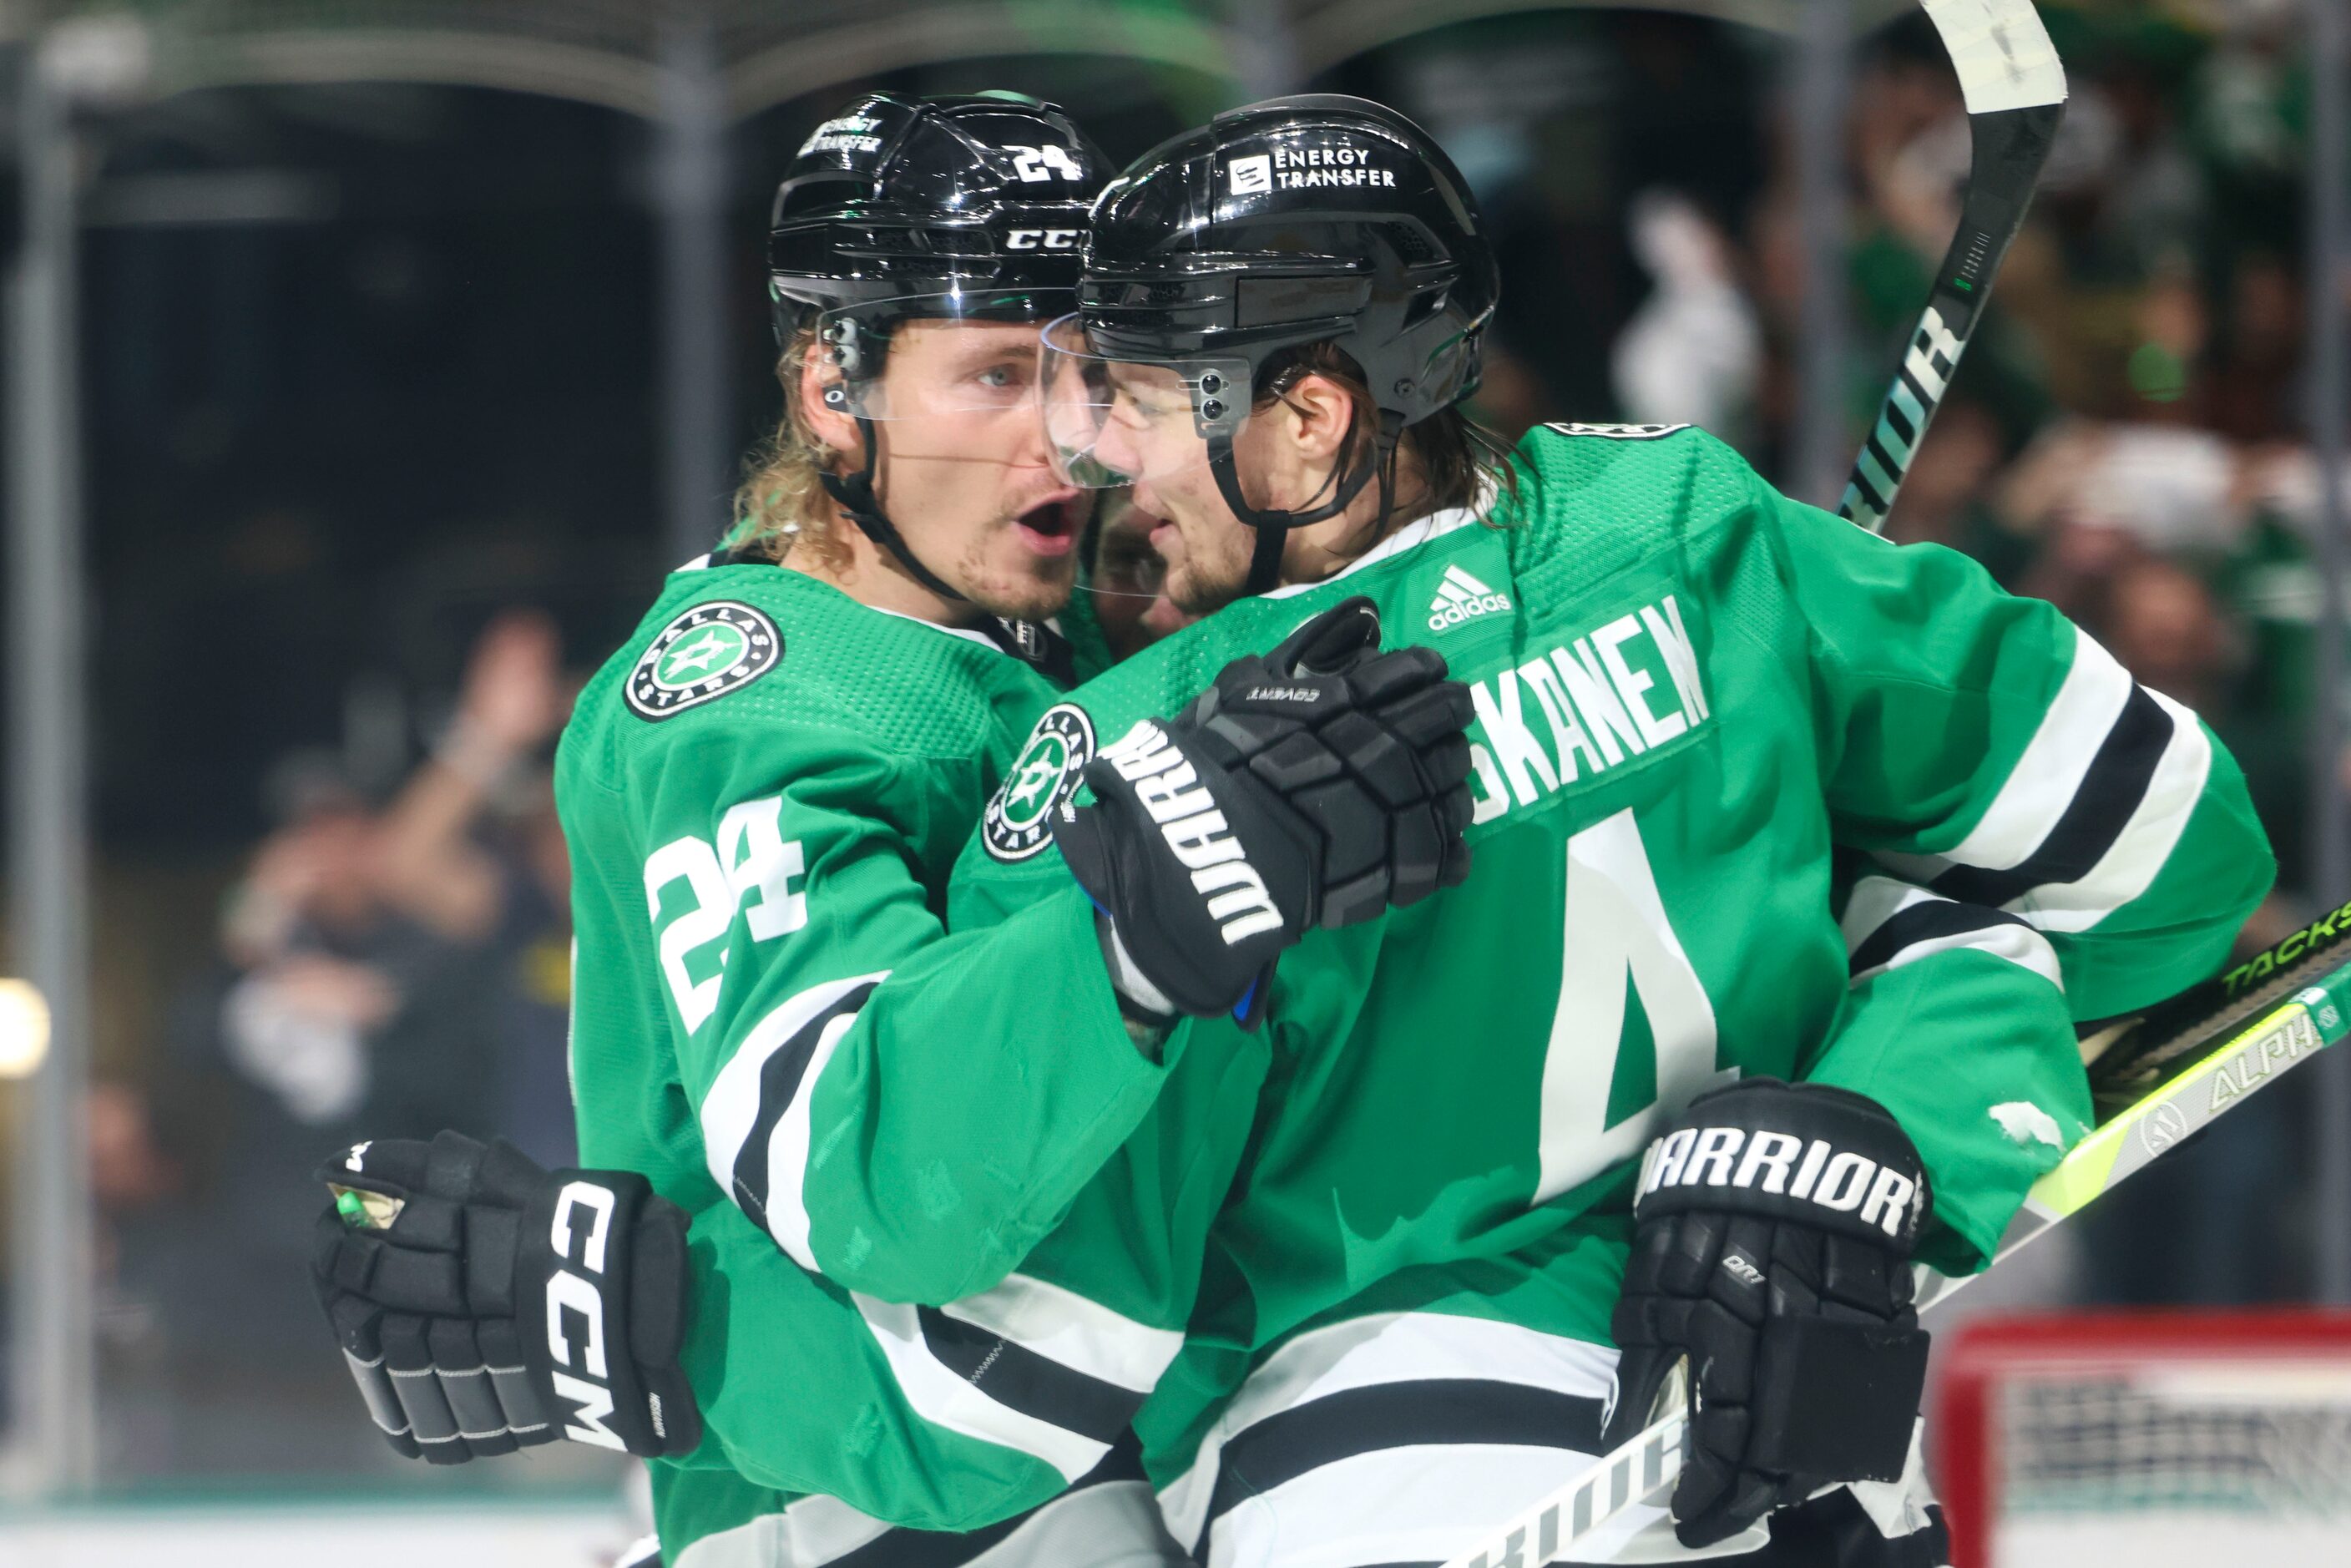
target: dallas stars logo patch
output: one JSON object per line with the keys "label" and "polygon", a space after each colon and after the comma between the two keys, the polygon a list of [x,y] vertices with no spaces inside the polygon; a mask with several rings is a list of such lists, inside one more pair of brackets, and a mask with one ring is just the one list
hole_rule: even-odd
{"label": "dallas stars logo patch", "polygon": [[983,814],[983,840],[988,853],[1001,862],[1024,860],[1040,852],[1050,841],[1049,817],[1053,808],[1074,792],[1083,768],[1094,755],[1095,740],[1092,722],[1081,707],[1063,703],[1049,709],[1041,717]]}
{"label": "dallas stars logo patch", "polygon": [[631,674],[625,693],[629,706],[643,717],[655,722],[723,695],[770,671],[781,658],[783,641],[773,622],[760,611],[739,601],[719,601],[695,605],[669,622],[652,643]]}

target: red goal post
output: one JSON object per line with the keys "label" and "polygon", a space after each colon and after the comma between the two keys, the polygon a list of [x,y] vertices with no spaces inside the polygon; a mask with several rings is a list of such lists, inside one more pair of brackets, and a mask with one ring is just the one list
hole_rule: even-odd
{"label": "red goal post", "polygon": [[1976,1320],[1959,1330],[1938,1357],[1931,1449],[1952,1539],[1954,1568],[2036,1568],[2041,1562],[2078,1561],[2084,1549],[2125,1549],[2133,1568],[2213,1561],[2214,1543],[2259,1553],[2266,1568],[2305,1560],[2351,1563],[2351,1312],[2269,1310],[2217,1312],[2112,1312],[2007,1316]]}

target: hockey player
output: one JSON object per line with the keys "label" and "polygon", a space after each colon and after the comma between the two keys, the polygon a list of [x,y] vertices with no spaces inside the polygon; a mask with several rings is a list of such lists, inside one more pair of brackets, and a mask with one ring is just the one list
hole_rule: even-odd
{"label": "hockey player", "polygon": [[[507,1149],[455,1139],[359,1146],[333,1169],[342,1213],[322,1228],[320,1290],[377,1420],[405,1451],[450,1461],[569,1435],[656,1458],[655,1509],[672,1563],[998,1563],[997,1548],[1080,1563],[1071,1541],[1126,1542],[1101,1563],[1163,1561],[1147,1495],[1028,1518],[965,1542],[898,1544],[891,1522],[938,1529],[992,1522],[1068,1485],[1118,1476],[1117,1438],[1176,1345],[1207,1218],[1226,1187],[1264,1068],[1263,1040],[1224,1029],[1190,1051],[1174,1015],[1261,1006],[1264,973],[1310,925],[1355,922],[1460,876],[1468,698],[1426,651],[1376,656],[1376,624],[1345,609],[1215,676],[1167,727],[1190,760],[1187,789],[1150,813],[1102,823],[1093,842],[1119,880],[1090,894],[1074,881],[986,932],[944,932],[945,874],[1000,779],[998,841],[1042,836],[1006,765],[1052,692],[1041,618],[1065,599],[1085,497],[1050,474],[1032,392],[1039,323],[1071,305],[1086,201],[1101,183],[1094,152],[1051,107],[1000,96],[913,102],[876,95],[816,131],[778,193],[769,260],[784,346],[788,418],[734,545],[673,575],[639,630],[583,693],[559,754],[559,793],[575,871],[574,1072],[583,1158],[601,1169],[545,1175]],[[1162,1217],[1147,1287],[1165,1321],[1140,1322],[1061,1281],[1094,1277],[1036,1243],[1092,1206]],[[1137,990],[1163,1008],[1130,1019]]]}
{"label": "hockey player", "polygon": [[[1173,1519],[1212,1563],[1435,1561],[1563,1476],[1597,1443],[1614,1299],[1645,1360],[1702,1331],[1712,1377],[1700,1423],[1722,1496],[1684,1496],[1684,1528],[1737,1548],[1739,1522],[1804,1479],[1771,1439],[1803,1426],[1728,1376],[1756,1364],[1737,1292],[1709,1311],[1654,1265],[1625,1290],[1632,1157],[1721,1069],[1804,1079],[1707,1103],[1692,1137],[1812,1151],[1874,1230],[1855,1236],[1802,1167],[1710,1191],[1718,1160],[1672,1162],[1687,1215],[1649,1205],[1646,1256],[1688,1242],[1774,1306],[1764,1344],[1806,1350],[1807,1386],[1835,1385],[1841,1342],[1812,1331],[1861,1313],[1878,1349],[1915,1355],[1893,1260],[1915,1244],[1955,1268],[1982,1254],[2030,1176],[2055,1159],[2086,1113],[2066,1014],[2120,1010],[2208,964],[2268,868],[2231,766],[2191,717],[2138,692],[2046,607],[2001,599],[1948,552],[1899,552],[1774,497],[1719,446],[1672,429],[1537,436],[1521,455],[1519,496],[1479,500],[1474,447],[1454,412],[1493,284],[1473,210],[1448,165],[1409,125],[1363,104],[1311,99],[1267,106],[1155,154],[1124,186],[1132,227],[1102,245],[1091,335],[1049,381],[1073,478],[1118,466],[1168,528],[1172,591],[1190,610],[1288,574],[1300,580],[1149,650],[1042,720],[958,875],[953,925],[973,930],[1052,895],[1066,862],[1113,905],[1122,883],[1102,831],[1170,768],[1157,726],[1088,753],[1215,667],[1224,637],[1278,631],[1358,588],[1479,662],[1481,838],[1503,852],[1498,897],[1470,888],[1364,931],[1320,937],[1287,957],[1265,1011],[1277,1051],[1257,1149],[1211,1259],[1217,1274],[1196,1333],[1143,1414]],[[1870,1452],[1796,1457],[1855,1474],[1882,1473],[1907,1401],[1856,1413]],[[1886,1559],[1901,1504],[1850,1493],[1865,1518],[1802,1520]],[[1925,852],[1944,894],[1861,872],[1861,855]],[[748,1379],[790,1356],[784,1347],[726,1364]],[[1788,1198],[1784,1216],[1724,1212],[1756,1196]],[[1120,1251],[1148,1258],[1168,1237],[1134,1228]],[[1228,1025],[1194,1023],[1184,1063]],[[1846,890],[1850,940],[1822,913]]]}
{"label": "hockey player", "polygon": [[1695,1366],[1696,1451],[1663,1521],[1637,1519],[1596,1551],[1894,1567],[1942,1562],[1939,1528],[1904,1486],[1823,1487],[1905,1474],[1923,1363],[1908,1269],[1980,1267],[2032,1182],[2084,1134],[2091,1113],[2074,1022],[2129,1011],[2211,970],[2274,870],[2233,761],[2192,713],[2143,687],[2047,603],[2006,597],[1966,558],[1929,545],[1899,549],[1774,492],[1719,442],[1679,425],[1537,430],[1484,497],[1461,495],[1479,455],[1459,418],[1498,279],[1472,200],[1445,155],[1404,118],[1358,100],[1307,96],[1238,110],[1144,156],[1097,204],[1079,314],[1048,329],[1040,385],[1061,471],[1077,484],[1133,484],[1183,610],[1218,612],[1088,684],[1042,718],[1024,758],[1055,768],[1052,849],[977,839],[956,872],[951,925],[978,925],[1028,907],[1067,873],[1103,886],[1096,831],[1167,763],[1157,714],[1205,671],[1350,594],[1374,601],[1391,635],[1439,648],[1474,692],[1477,878],[1442,898],[1307,944],[1284,961],[1265,1012],[1276,1055],[1251,1152],[1214,1237],[1199,1317],[1138,1424],[1174,1533],[1210,1568],[1325,1568],[1443,1561],[1573,1474],[1614,1436],[1639,1427],[1672,1360]]}

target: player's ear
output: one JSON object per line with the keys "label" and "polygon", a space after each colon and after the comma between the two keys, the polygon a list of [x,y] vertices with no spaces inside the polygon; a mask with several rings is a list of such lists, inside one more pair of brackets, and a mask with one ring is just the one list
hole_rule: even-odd
{"label": "player's ear", "polygon": [[1306,373],[1282,393],[1280,404],[1289,408],[1294,435],[1301,456],[1319,465],[1338,457],[1349,435],[1354,407],[1354,397],[1341,382],[1320,373]]}
{"label": "player's ear", "polygon": [[797,390],[799,406],[810,432],[828,448],[852,457],[862,450],[862,438],[853,417],[825,401],[826,387],[839,385],[838,375],[827,365],[822,345],[811,340],[802,350]]}

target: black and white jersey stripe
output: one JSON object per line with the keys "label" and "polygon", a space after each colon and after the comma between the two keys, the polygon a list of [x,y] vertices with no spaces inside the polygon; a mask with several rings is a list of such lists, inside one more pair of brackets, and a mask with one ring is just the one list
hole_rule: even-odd
{"label": "black and white jersey stripe", "polygon": [[[1180,1332],[1149,1327],[1050,1281],[1014,1273],[992,1289],[936,1308],[892,1302],[852,1292],[853,1300],[916,1415],[944,1428],[1033,1455],[1074,1481],[1101,1465],[1183,1343]],[[798,993],[754,1024],[705,1095],[698,1113],[709,1170],[742,1209],[802,1269],[820,1273],[811,1249],[804,1181],[810,1142],[810,1097],[836,1046],[887,971],[829,982]]]}
{"label": "black and white jersey stripe", "polygon": [[1852,983],[1857,985],[1876,976],[1950,950],[1968,949],[2002,958],[2044,978],[2062,991],[2064,984],[2059,959],[2047,939],[2022,916],[1999,908],[1960,901],[1888,876],[1861,877],[1848,896],[1840,925],[1847,946]]}
{"label": "black and white jersey stripe", "polygon": [[820,1272],[810,1244],[804,1181],[810,1145],[810,1096],[838,1043],[872,992],[889,975],[887,970],[824,983],[796,994],[757,1021],[718,1072],[697,1112],[708,1169],[719,1186],[802,1268]]}
{"label": "black and white jersey stripe", "polygon": [[1035,1510],[969,1532],[939,1532],[894,1528],[830,1496],[807,1497],[735,1528],[703,1537],[677,1556],[668,1568],[1184,1568],[1184,1559],[1165,1535],[1141,1466],[1138,1448],[1131,1436],[1070,1490]]}
{"label": "black and white jersey stripe", "polygon": [[[1437,1568],[1584,1469],[1595,1459],[1616,1354],[1608,1348],[1499,1322],[1426,1312],[1375,1314],[1301,1334],[1267,1355],[1210,1431],[1193,1467],[1159,1493],[1171,1532],[1204,1568],[1240,1568],[1270,1562],[1324,1568]],[[1768,1543],[1761,1525],[1710,1561],[1762,1567],[1834,1561],[1847,1568],[1931,1568],[1945,1562],[1948,1541],[1929,1498],[1915,1441],[1910,1472],[1899,1482],[1844,1489],[1778,1516],[1771,1529],[1790,1538]],[[1687,1561],[1663,1506],[1637,1505],[1577,1546],[1576,1562]],[[1834,1541],[1834,1557],[1807,1550]]]}
{"label": "black and white jersey stripe", "polygon": [[1348,1539],[1362,1539],[1365,1563],[1447,1560],[1491,1520],[1505,1518],[1572,1472],[1576,1458],[1595,1452],[1614,1355],[1611,1350],[1499,1322],[1424,1312],[1374,1314],[1300,1334],[1265,1357],[1207,1434],[1191,1467],[1159,1493],[1171,1532],[1207,1566],[1267,1561],[1273,1535],[1343,1562]]}
{"label": "black and white jersey stripe", "polygon": [[900,1391],[916,1413],[937,1427],[1031,1454],[1073,1480],[1093,1470],[1125,1435],[1138,1408],[1182,1346],[1181,1332],[1152,1328],[1057,1284],[1015,1272],[992,1290],[935,1309],[886,1302],[859,1293],[852,1298],[892,1366]]}
{"label": "black and white jersey stripe", "polygon": [[2032,737],[1976,825],[1952,848],[1932,854],[1880,853],[1875,858],[1900,876],[1958,902],[2006,910],[2044,932],[2088,931],[2151,885],[2185,829],[2204,790],[2212,760],[2210,741],[2193,712],[2162,694],[2141,686],[2088,634],[2074,628],[2074,651],[2067,674]]}

